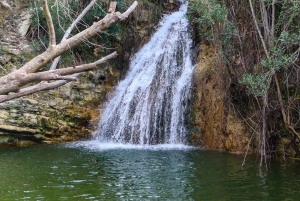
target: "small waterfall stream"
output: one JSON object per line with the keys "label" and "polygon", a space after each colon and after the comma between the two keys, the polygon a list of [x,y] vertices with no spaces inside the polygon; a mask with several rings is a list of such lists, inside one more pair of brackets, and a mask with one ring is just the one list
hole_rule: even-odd
{"label": "small waterfall stream", "polygon": [[192,42],[188,30],[188,21],[185,16],[188,6],[183,4],[177,12],[164,16],[160,23],[160,27],[156,32],[151,39],[131,60],[129,69],[125,79],[118,84],[112,97],[103,110],[96,134],[96,139],[105,142],[125,143],[136,144],[177,144],[184,143],[186,133],[185,120],[185,113],[190,93],[190,86],[192,73],[193,69],[190,52]]}

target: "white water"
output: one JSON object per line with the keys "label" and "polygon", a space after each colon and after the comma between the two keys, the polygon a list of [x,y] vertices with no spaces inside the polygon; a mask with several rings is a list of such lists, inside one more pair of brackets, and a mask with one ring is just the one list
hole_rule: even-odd
{"label": "white water", "polygon": [[127,150],[131,149],[136,150],[149,150],[153,151],[164,150],[184,150],[199,149],[199,147],[195,147],[182,144],[163,144],[151,145],[143,144],[145,145],[137,144],[130,144],[110,142],[101,142],[100,144],[98,140],[93,140],[89,141],[78,141],[63,145],[67,147],[73,147],[71,148],[77,147],[98,152],[98,151],[117,150],[122,149]]}
{"label": "white water", "polygon": [[96,139],[102,142],[106,142],[121,144],[119,143],[144,145],[155,144],[180,144],[184,143],[186,133],[185,120],[185,113],[190,93],[190,86],[193,67],[191,61],[190,49],[192,41],[188,32],[188,22],[185,16],[187,5],[182,5],[179,11],[167,16],[164,16],[160,23],[160,27],[147,44],[132,58],[128,72],[125,79],[119,83],[115,90],[114,94],[103,110],[96,134]]}

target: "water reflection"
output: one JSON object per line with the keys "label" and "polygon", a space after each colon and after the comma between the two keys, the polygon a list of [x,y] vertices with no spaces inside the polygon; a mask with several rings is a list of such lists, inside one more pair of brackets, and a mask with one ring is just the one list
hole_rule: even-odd
{"label": "water reflection", "polygon": [[244,157],[224,153],[186,148],[182,149],[178,148],[169,149],[157,148],[132,148],[89,149],[85,146],[71,146],[51,145],[49,146],[39,146],[20,148],[0,149],[0,200],[123,200],[205,200],[298,200],[299,196],[300,181],[299,170],[300,166],[299,162],[285,164],[278,162],[272,162],[267,172],[260,172],[257,162],[249,158],[246,167],[240,168]]}
{"label": "water reflection", "polygon": [[115,198],[150,198],[173,198],[177,197],[186,198],[191,192],[193,190],[190,185],[190,178],[193,176],[190,171],[193,164],[188,161],[186,156],[187,152],[178,150],[155,151],[143,150],[110,150],[98,153],[96,157],[97,165],[97,169],[99,170],[98,181],[99,185],[105,183],[101,190],[110,196],[114,195]]}

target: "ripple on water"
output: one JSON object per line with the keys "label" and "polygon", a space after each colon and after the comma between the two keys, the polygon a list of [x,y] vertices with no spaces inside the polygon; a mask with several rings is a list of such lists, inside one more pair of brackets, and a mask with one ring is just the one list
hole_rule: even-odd
{"label": "ripple on water", "polygon": [[205,150],[201,150],[186,146],[172,146],[167,148],[162,145],[153,149],[146,146],[125,146],[121,148],[112,145],[108,150],[104,148],[99,148],[98,142],[80,142],[63,145],[43,145],[23,148],[5,149],[0,150],[0,201],[13,200],[131,200],[230,200],[234,201],[243,200],[291,200],[299,200],[300,177],[299,173],[300,163],[286,164],[272,162],[266,174],[261,174],[256,161],[249,158],[246,167],[240,168],[244,157],[230,154]]}

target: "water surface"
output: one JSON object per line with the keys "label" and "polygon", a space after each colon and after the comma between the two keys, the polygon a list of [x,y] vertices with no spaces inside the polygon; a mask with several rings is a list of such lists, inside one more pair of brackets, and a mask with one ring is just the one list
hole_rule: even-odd
{"label": "water surface", "polygon": [[259,162],[249,158],[244,168],[240,167],[244,157],[230,154],[193,148],[181,145],[174,146],[170,145],[143,146],[133,145],[102,144],[90,142],[61,145],[41,145],[29,147],[0,149],[0,200],[299,200],[300,178],[299,172],[300,163],[296,161],[288,163],[278,162],[272,162],[267,172],[260,172],[258,166]]}

